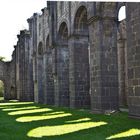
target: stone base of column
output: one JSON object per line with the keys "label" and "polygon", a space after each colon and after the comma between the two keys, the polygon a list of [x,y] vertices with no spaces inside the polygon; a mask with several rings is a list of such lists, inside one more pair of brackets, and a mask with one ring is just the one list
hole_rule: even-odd
{"label": "stone base of column", "polygon": [[119,112],[119,110],[92,110],[91,113],[96,114],[107,114],[105,115],[110,114],[111,114]]}
{"label": "stone base of column", "polygon": [[103,110],[99,110],[93,109],[95,110],[91,110],[91,113],[96,114],[103,114]]}
{"label": "stone base of column", "polygon": [[129,114],[128,117],[131,118],[136,119],[140,119],[140,116],[135,115],[131,114]]}

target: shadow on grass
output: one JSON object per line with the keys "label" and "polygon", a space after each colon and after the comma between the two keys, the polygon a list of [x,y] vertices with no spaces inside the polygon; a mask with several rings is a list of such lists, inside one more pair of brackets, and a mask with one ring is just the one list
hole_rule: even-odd
{"label": "shadow on grass", "polygon": [[[1,109],[0,114],[0,139],[8,140],[11,139],[17,140],[21,139],[26,140],[32,139],[33,140],[37,139],[52,140],[104,140],[108,138],[113,139],[122,140],[120,139],[131,140],[139,140],[140,138],[139,132],[140,128],[140,121],[138,120],[129,119],[127,116],[127,113],[120,113],[108,116],[106,115],[99,115],[91,114],[87,111],[81,111],[72,109],[60,108],[53,107],[31,103],[19,103],[16,102],[8,104],[2,103],[0,105]],[[135,132],[130,132],[131,129],[136,130]],[[123,132],[129,132],[127,133],[119,134]],[[42,108],[42,112],[38,111]],[[13,115],[7,115],[10,114],[15,114]],[[129,135],[132,133],[134,135]],[[36,107],[38,108],[31,108]]]}

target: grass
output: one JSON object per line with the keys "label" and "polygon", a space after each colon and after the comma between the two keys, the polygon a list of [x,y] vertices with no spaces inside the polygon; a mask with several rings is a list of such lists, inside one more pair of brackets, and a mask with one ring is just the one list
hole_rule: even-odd
{"label": "grass", "polygon": [[32,103],[30,102],[20,102],[12,101],[7,103],[0,103],[0,140],[35,140],[39,139],[48,140],[106,140],[110,139],[117,140],[140,140],[140,120],[130,119],[127,113],[118,113],[110,115],[102,115],[92,114],[88,111],[84,110],[80,110],[64,108],[60,108]]}
{"label": "grass", "polygon": [[3,102],[4,101],[4,97],[0,97],[0,102]]}

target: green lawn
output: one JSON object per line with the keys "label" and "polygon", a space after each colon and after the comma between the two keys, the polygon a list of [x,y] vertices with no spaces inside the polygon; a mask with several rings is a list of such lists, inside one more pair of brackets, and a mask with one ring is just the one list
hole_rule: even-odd
{"label": "green lawn", "polygon": [[140,140],[140,120],[130,119],[127,117],[127,113],[118,113],[111,115],[97,115],[89,113],[89,111],[77,110],[65,108],[59,108],[43,105],[36,104],[29,102],[20,102],[13,101],[6,103],[0,103],[0,140],[34,140],[38,139],[51,140],[104,140],[108,139],[119,140]]}
{"label": "green lawn", "polygon": [[5,97],[0,97],[0,102],[3,102],[4,98]]}

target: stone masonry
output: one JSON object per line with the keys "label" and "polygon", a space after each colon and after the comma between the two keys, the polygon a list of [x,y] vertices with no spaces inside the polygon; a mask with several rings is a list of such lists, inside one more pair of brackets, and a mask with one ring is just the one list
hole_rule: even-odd
{"label": "stone masonry", "polygon": [[[17,34],[18,39],[17,44],[13,47],[15,48],[11,62],[0,62],[0,80],[4,81],[5,89],[5,93],[4,95],[5,99],[17,99],[21,101],[33,101],[39,103],[74,108],[88,108],[94,113],[104,113],[114,111],[118,111],[120,106],[128,106],[129,110],[129,117],[140,118],[140,57],[139,53],[140,47],[140,3],[107,2],[66,2],[61,1],[57,2],[53,1],[47,1],[47,7],[42,9],[42,14],[35,13],[27,20],[29,25],[29,30],[22,30],[18,36]],[[122,6],[126,6],[126,18],[122,21],[118,21],[118,16],[119,10]]]}

